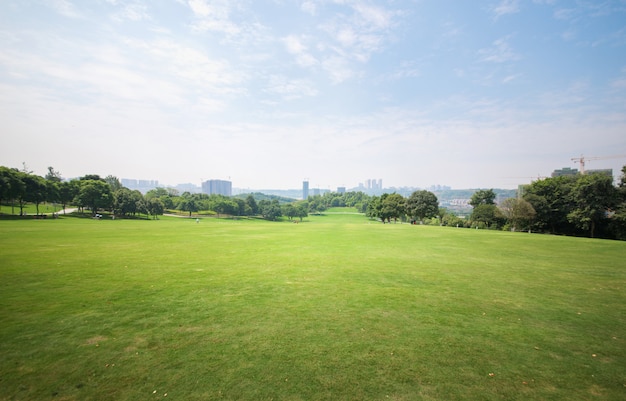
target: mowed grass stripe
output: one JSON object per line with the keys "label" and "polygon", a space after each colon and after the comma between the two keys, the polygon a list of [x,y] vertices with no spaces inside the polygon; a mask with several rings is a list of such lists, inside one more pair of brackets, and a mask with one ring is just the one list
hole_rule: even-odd
{"label": "mowed grass stripe", "polygon": [[425,399],[623,399],[626,389],[624,258],[626,244],[622,242],[371,222],[360,215],[332,214],[311,217],[301,224],[242,220],[164,218],[158,221],[99,221],[65,218],[54,221],[0,221],[0,334],[2,399],[36,399],[127,400],[160,398],[193,399]]}

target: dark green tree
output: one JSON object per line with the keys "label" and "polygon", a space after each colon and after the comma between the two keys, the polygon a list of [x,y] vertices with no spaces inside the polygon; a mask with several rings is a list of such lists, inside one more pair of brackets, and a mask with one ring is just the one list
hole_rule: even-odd
{"label": "dark green tree", "polygon": [[52,166],[48,167],[48,173],[44,176],[47,181],[57,182],[61,182],[62,178],[61,174],[52,167],[50,167]]}
{"label": "dark green tree", "polygon": [[112,203],[112,195],[109,184],[108,184],[102,180],[88,179],[80,181],[78,185],[78,192],[75,199],[75,203],[82,208],[86,207],[90,209],[94,216],[100,208],[109,208]]}
{"label": "dark green tree", "polygon": [[64,182],[60,182],[58,185],[59,202],[61,203],[64,214],[67,205],[75,198],[78,193],[79,188],[78,181],[74,180],[75,181]]}
{"label": "dark green tree", "polygon": [[382,206],[383,196],[387,197],[385,196],[388,194],[384,194],[380,196],[372,196],[369,201],[366,212],[366,216],[370,218],[379,219],[384,223],[385,221],[382,215]]}
{"label": "dark green tree", "polygon": [[487,228],[496,228],[498,225],[498,220],[503,217],[499,212],[498,207],[494,204],[478,204],[473,210],[471,216],[471,220],[479,225],[479,227],[482,222]]}
{"label": "dark green tree", "polygon": [[614,238],[622,240],[626,240],[626,166],[624,166],[621,171],[622,173],[617,188],[617,204],[614,211],[611,216],[610,229]]}
{"label": "dark green tree", "polygon": [[250,215],[257,215],[258,213],[258,206],[256,201],[253,195],[251,194],[246,197],[245,201],[247,205],[250,209]]}
{"label": "dark green tree", "polygon": [[282,212],[281,207],[277,199],[272,200],[262,200],[258,202],[259,212],[263,218],[269,220],[273,221],[277,219],[282,216]]}
{"label": "dark green tree", "polygon": [[165,210],[164,205],[159,198],[152,198],[148,200],[146,200],[148,207],[149,212],[153,217],[153,219],[157,219],[157,216],[162,215],[163,215],[164,211]]}
{"label": "dark green tree", "polygon": [[109,175],[103,180],[106,182],[110,185],[111,191],[114,192],[122,188],[124,188],[123,187],[120,181],[117,177],[110,175]]}
{"label": "dark green tree", "polygon": [[567,216],[568,220],[581,229],[588,231],[590,237],[593,238],[599,225],[603,223],[608,223],[609,211],[615,208],[618,202],[618,191],[613,185],[611,176],[597,173],[581,175],[576,182],[572,190],[572,199],[574,204],[574,208]]}
{"label": "dark green tree", "polygon": [[395,193],[391,194],[383,194],[381,197],[381,206],[380,213],[383,219],[384,219],[389,223],[393,218],[395,222],[406,215],[406,199],[402,195]]}
{"label": "dark green tree", "polygon": [[425,218],[431,218],[437,216],[439,212],[439,203],[435,194],[425,190],[420,190],[412,193],[406,201],[406,207],[407,213],[410,217],[410,218],[423,223]]}
{"label": "dark green tree", "polygon": [[290,221],[295,217],[297,216],[296,208],[293,204],[289,203],[291,204],[286,204],[282,205],[282,215],[287,217]]}
{"label": "dark green tree", "polygon": [[14,214],[14,209],[15,201],[21,197],[26,188],[25,184],[22,179],[22,173],[15,169],[4,167],[0,167],[0,204],[2,200],[11,200],[12,214]]}
{"label": "dark green tree", "polygon": [[30,202],[35,203],[36,207],[36,214],[39,215],[39,204],[45,201],[47,196],[47,185],[45,180],[41,177],[32,174],[28,174],[22,173],[22,180],[25,185],[25,189],[21,198],[20,199],[20,206],[23,211],[24,202]]}
{"label": "dark green tree", "polygon": [[535,181],[525,188],[525,193],[523,198],[531,204],[536,212],[535,222],[533,226],[539,231],[543,231],[544,229],[553,234],[562,234],[571,235],[577,232],[576,226],[568,219],[568,215],[573,211],[574,205],[572,194],[572,189],[579,176],[559,176]]}
{"label": "dark green tree", "polygon": [[308,202],[304,201],[300,202],[298,202],[295,207],[296,209],[296,217],[297,217],[302,221],[304,217],[308,217]]}
{"label": "dark green tree", "polygon": [[210,198],[208,207],[217,213],[218,217],[222,214],[231,215],[237,214],[238,209],[238,204],[232,200],[224,196],[220,195],[212,195]]}
{"label": "dark green tree", "polygon": [[471,206],[475,207],[482,204],[490,205],[494,205],[495,201],[496,195],[492,188],[488,190],[479,190],[474,193],[471,198],[469,202]]}
{"label": "dark green tree", "polygon": [[189,218],[194,213],[199,211],[199,199],[188,192],[183,193],[177,206],[178,210],[189,212]]}
{"label": "dark green tree", "polygon": [[499,207],[501,212],[505,216],[509,223],[512,231],[516,231],[518,228],[524,230],[529,228],[532,222],[535,217],[536,213],[532,205],[527,201],[523,199],[513,198],[508,198],[501,202]]}
{"label": "dark green tree", "polygon": [[142,202],[143,198],[142,194],[138,191],[134,191],[124,187],[123,187],[113,192],[113,206],[115,214],[121,216],[126,216],[132,214],[136,214],[138,210],[138,202]]}

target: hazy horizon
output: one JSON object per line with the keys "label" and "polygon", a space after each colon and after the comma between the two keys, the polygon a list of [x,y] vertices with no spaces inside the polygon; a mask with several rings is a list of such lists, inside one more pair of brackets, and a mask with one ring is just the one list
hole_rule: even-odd
{"label": "hazy horizon", "polygon": [[20,168],[23,162],[42,176],[50,165],[67,178],[90,174],[111,175],[121,178],[153,179],[168,185],[214,179],[230,179],[237,188],[297,188],[307,177],[313,188],[354,187],[367,178],[383,179],[384,187],[447,185],[453,188],[513,188],[564,167],[581,168],[571,158],[587,156],[586,169],[612,168],[616,177],[626,162],[626,13],[624,1],[568,2],[557,0],[430,1],[356,0],[251,1],[247,0],[105,0],[94,2],[71,0],[1,1],[0,6],[0,116],[3,144],[0,148],[0,165]]}

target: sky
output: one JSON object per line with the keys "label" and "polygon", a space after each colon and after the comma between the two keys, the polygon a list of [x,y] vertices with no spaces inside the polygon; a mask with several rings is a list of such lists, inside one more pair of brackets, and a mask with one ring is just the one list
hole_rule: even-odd
{"label": "sky", "polygon": [[43,177],[50,165],[67,179],[89,174],[151,180],[170,185],[216,179],[231,180],[234,188],[299,188],[306,179],[312,188],[354,187],[368,179],[382,179],[385,187],[445,185],[455,188],[511,188],[549,175],[556,168],[581,166],[571,158],[587,156],[586,169],[612,168],[617,176],[626,162],[626,0],[413,0],[1,0],[0,11],[0,166],[30,169]]}

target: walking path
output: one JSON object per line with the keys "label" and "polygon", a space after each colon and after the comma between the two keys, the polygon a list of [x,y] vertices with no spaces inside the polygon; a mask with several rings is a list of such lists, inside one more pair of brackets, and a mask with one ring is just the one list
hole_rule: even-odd
{"label": "walking path", "polygon": [[60,215],[70,214],[78,210],[77,208],[65,208],[67,209],[62,209],[58,211],[50,213],[46,213],[44,214],[51,215],[56,214],[57,216]]}

